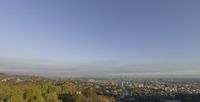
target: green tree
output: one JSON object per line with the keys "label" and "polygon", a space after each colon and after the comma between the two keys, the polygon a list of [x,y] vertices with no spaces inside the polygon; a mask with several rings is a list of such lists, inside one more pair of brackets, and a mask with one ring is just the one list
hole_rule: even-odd
{"label": "green tree", "polygon": [[32,87],[34,88],[27,89],[24,96],[25,96],[26,101],[29,102],[44,102],[44,97],[43,99],[42,94],[38,87]]}
{"label": "green tree", "polygon": [[25,102],[25,101],[21,95],[13,95],[15,96],[11,96],[10,101],[11,102]]}
{"label": "green tree", "polygon": [[78,96],[75,101],[76,102],[87,102],[86,96],[85,98],[83,95],[78,95]]}
{"label": "green tree", "polygon": [[9,99],[11,95],[11,91],[10,87],[1,85],[0,88],[0,99],[3,100],[8,100]]}
{"label": "green tree", "polygon": [[52,93],[47,93],[45,96],[45,101],[48,102],[61,102],[58,98],[57,94],[55,93],[57,92],[50,92]]}

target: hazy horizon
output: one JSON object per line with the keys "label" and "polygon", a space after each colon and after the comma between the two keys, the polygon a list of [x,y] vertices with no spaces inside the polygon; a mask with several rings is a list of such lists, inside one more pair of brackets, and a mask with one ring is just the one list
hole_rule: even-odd
{"label": "hazy horizon", "polygon": [[200,78],[200,33],[200,5],[199,7],[200,1],[178,0],[165,0],[135,0],[134,1],[128,0],[124,1],[120,0],[88,0],[84,1],[72,0],[67,1],[63,0],[57,1],[52,0],[44,1],[36,0],[28,1],[24,0],[12,1],[5,1],[0,1],[0,72],[8,72],[35,75],[50,76],[73,77],[117,77],[121,76],[142,77],[151,77],[164,78],[168,77],[179,78]]}

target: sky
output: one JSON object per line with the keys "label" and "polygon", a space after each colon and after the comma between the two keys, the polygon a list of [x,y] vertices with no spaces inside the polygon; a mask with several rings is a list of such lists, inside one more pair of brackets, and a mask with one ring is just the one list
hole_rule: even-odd
{"label": "sky", "polygon": [[0,0],[0,71],[3,72],[49,76],[70,77],[118,77],[122,76],[143,77],[188,77],[186,78],[195,77],[200,78],[200,28],[200,1],[196,0],[112,0]]}

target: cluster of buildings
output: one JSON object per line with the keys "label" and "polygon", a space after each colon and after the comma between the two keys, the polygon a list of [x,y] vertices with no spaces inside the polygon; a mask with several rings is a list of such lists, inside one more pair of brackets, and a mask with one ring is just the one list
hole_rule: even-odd
{"label": "cluster of buildings", "polygon": [[[10,76],[2,74],[0,74],[0,83],[13,82],[24,82],[28,81],[35,82],[39,81],[51,83],[59,85],[66,84],[73,86],[71,90],[72,91],[78,94],[82,94],[82,89],[86,90],[90,89],[91,90],[95,90],[97,94],[107,96],[114,97],[117,102],[138,102],[137,100],[138,96],[139,98],[152,97],[157,97],[162,99],[163,100],[159,102],[182,102],[178,100],[174,100],[164,99],[166,97],[173,97],[179,94],[200,94],[200,80],[198,79],[191,79],[193,80],[187,79],[158,79],[108,79],[70,79],[62,80],[64,79],[54,80],[46,79],[38,77],[30,76]],[[152,102],[156,102],[158,101],[154,101]]]}
{"label": "cluster of buildings", "polygon": [[158,90],[171,93],[179,93],[192,94],[196,94],[200,93],[200,83],[197,79],[197,81],[185,80],[187,79],[183,80],[169,80],[165,79],[167,80],[141,80],[137,81],[131,80],[122,81],[121,83],[124,88],[124,86],[126,87],[135,89],[133,88],[141,88],[149,90],[148,89]]}
{"label": "cluster of buildings", "polygon": [[[172,97],[178,94],[200,94],[200,81],[198,80],[185,80],[181,79],[179,80],[165,79],[155,80],[157,79],[147,80],[133,80],[113,79],[106,79],[108,80],[102,79],[90,79],[88,80],[82,80],[81,79],[80,84],[83,88],[87,88],[94,89],[96,90],[98,94],[102,94],[104,95],[111,96],[115,97],[116,100],[123,100],[128,97],[131,100],[135,100],[135,97],[138,96],[148,96],[159,95],[165,97],[172,96]],[[171,100],[165,100],[162,102],[167,102]],[[178,100],[174,100],[174,102],[179,102]],[[123,101],[117,101],[120,102],[125,102]],[[134,102],[136,101],[132,101],[130,102]]]}

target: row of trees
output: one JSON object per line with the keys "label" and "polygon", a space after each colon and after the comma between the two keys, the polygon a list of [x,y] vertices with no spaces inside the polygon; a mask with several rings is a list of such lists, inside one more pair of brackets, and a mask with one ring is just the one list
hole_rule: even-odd
{"label": "row of trees", "polygon": [[76,94],[76,91],[73,85],[64,84],[62,85],[56,85],[45,83],[27,84],[23,83],[22,84],[10,85],[5,85],[7,84],[1,85],[0,86],[0,100],[4,102],[114,102],[114,100],[112,98],[104,96],[100,96],[96,94],[95,90],[82,90],[82,93]]}

